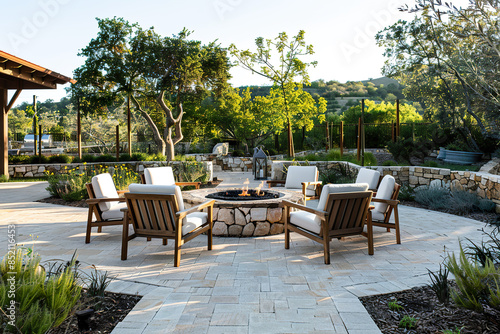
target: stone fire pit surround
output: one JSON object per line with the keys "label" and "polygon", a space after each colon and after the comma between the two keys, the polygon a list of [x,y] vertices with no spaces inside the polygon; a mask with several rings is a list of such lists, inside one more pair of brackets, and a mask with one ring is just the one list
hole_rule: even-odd
{"label": "stone fire pit surround", "polygon": [[[277,189],[275,191],[285,194],[281,198],[274,199],[247,201],[234,201],[216,200],[214,207],[213,218],[214,222],[213,235],[218,236],[250,237],[259,236],[271,235],[283,233],[284,229],[283,218],[283,210],[280,206],[281,201],[284,199],[299,203],[303,203],[303,197],[299,192]],[[187,206],[199,204],[207,200],[206,195],[212,193],[227,190],[236,190],[240,188],[215,188],[211,189],[202,189],[183,192],[183,198]]]}

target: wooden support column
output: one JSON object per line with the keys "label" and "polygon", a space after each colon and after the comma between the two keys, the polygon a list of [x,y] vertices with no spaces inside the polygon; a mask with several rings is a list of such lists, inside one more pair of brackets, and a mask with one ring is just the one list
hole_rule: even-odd
{"label": "wooden support column", "polygon": [[8,178],[9,175],[8,170],[8,120],[7,99],[7,89],[0,89],[0,175],[4,175]]}
{"label": "wooden support column", "polygon": [[344,156],[343,155],[344,141],[344,123],[342,120],[340,123],[339,137],[340,137],[339,143],[340,151],[340,157]]}
{"label": "wooden support column", "polygon": [[400,103],[398,98],[396,101],[396,140],[398,140],[400,136]]}
{"label": "wooden support column", "polygon": [[118,163],[120,156],[120,148],[119,131],[119,125],[116,125],[116,159]]}
{"label": "wooden support column", "polygon": [[128,136],[128,154],[131,155],[132,153],[132,149],[131,122],[130,100],[130,95],[129,93],[127,100],[127,118]]}
{"label": "wooden support column", "polygon": [[330,145],[329,124],[330,123],[326,122],[326,151],[327,153],[330,148]]}
{"label": "wooden support column", "polygon": [[80,162],[82,158],[82,154],[81,135],[81,121],[80,116],[81,118],[80,109],[80,102],[78,98],[77,107],[77,134],[78,152],[78,157],[80,160]]}

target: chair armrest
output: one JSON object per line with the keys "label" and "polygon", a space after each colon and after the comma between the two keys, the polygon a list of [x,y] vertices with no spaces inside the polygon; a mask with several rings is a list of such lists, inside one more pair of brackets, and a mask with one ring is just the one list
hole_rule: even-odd
{"label": "chair armrest", "polygon": [[176,216],[178,216],[180,220],[182,219],[189,214],[198,211],[200,211],[207,207],[213,207],[215,200],[209,200],[211,201],[207,201],[188,209],[183,210],[176,213]]}
{"label": "chair armrest", "polygon": [[304,182],[300,183],[307,186],[306,187],[310,185],[316,185],[314,186],[321,185],[322,185],[322,181],[314,181],[312,182]]}
{"label": "chair armrest", "polygon": [[116,202],[116,201],[120,202],[124,202],[127,200],[124,198],[96,198],[92,199],[87,199],[86,202],[88,204],[97,204],[105,202]]}
{"label": "chair armrest", "polygon": [[277,185],[282,185],[284,186],[286,182],[287,181],[281,180],[270,180],[268,181],[267,182],[267,183],[269,187],[270,188]]}
{"label": "chair armrest", "polygon": [[399,200],[383,199],[376,198],[372,198],[371,202],[378,202],[387,204],[393,206],[395,206],[399,204]]}
{"label": "chair armrest", "polygon": [[129,190],[117,190],[118,195],[119,195],[129,192]]}
{"label": "chair armrest", "polygon": [[178,186],[195,186],[195,189],[200,189],[201,183],[202,182],[176,182],[175,184]]}
{"label": "chair armrest", "polygon": [[284,207],[289,207],[294,208],[311,213],[315,214],[323,220],[325,220],[327,213],[326,211],[322,211],[314,209],[311,208],[303,205],[291,202],[287,200],[283,200],[280,205]]}

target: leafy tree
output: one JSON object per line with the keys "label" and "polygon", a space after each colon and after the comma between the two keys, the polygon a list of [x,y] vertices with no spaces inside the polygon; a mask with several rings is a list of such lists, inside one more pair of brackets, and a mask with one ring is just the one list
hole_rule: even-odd
{"label": "leafy tree", "polygon": [[99,31],[97,36],[81,51],[80,55],[86,57],[85,64],[75,71],[75,78],[78,82],[74,86],[73,95],[79,98],[83,110],[88,113],[106,114],[109,107],[123,103],[128,97],[148,123],[160,153],[166,155],[168,160],[174,160],[174,145],[183,139],[182,122],[185,116],[195,118],[201,102],[212,93],[220,94],[227,85],[230,64],[226,55],[226,51],[214,42],[204,45],[200,42],[187,39],[191,33],[185,29],[175,36],[163,37],[155,33],[153,28],[145,30],[135,24],[131,24],[121,18],[98,19]]}
{"label": "leafy tree", "polygon": [[[389,102],[383,102],[379,103],[369,100],[365,100],[365,108],[364,119],[365,123],[389,123],[396,120],[396,105]],[[401,122],[415,122],[422,121],[422,116],[417,113],[414,106],[407,104],[402,104],[400,107],[400,118]],[[353,106],[343,113],[341,117],[344,122],[349,124],[353,124],[358,122],[359,117],[361,117],[361,105],[357,104],[356,106]]]}
{"label": "leafy tree", "polygon": [[[470,128],[472,122],[480,127],[483,136],[499,140],[500,88],[499,72],[500,50],[500,27],[498,23],[500,18],[499,2],[492,0],[470,0],[467,8],[458,8],[449,3],[438,0],[416,0],[416,7],[405,7],[406,12],[421,13],[412,22],[400,21],[377,35],[378,44],[386,48],[385,54],[388,58],[383,74],[409,79],[404,84],[416,84],[417,79],[410,74],[425,78],[424,85],[428,85],[431,89],[413,90],[413,94],[428,95],[421,100],[429,102],[440,100],[441,115],[445,115],[446,110],[456,118],[460,118],[460,124],[456,124],[468,139],[472,138]],[[477,147],[471,140],[470,145]]]}
{"label": "leafy tree", "polygon": [[[231,55],[235,56],[241,66],[272,81],[277,88],[282,99],[281,105],[283,109],[279,110],[286,122],[288,138],[288,153],[291,157],[295,156],[292,132],[292,126],[295,121],[295,116],[301,117],[297,112],[297,110],[290,107],[291,97],[289,94],[293,92],[294,85],[296,77],[300,77],[300,82],[304,84],[309,84],[309,78],[307,70],[309,66],[316,66],[317,62],[306,63],[298,58],[302,56],[312,55],[314,53],[312,45],[307,45],[304,38],[305,32],[302,30],[295,36],[290,41],[288,35],[284,32],[280,33],[275,39],[265,39],[259,36],[255,41],[257,49],[256,53],[248,50],[240,51],[233,43],[229,48]],[[275,63],[270,62],[274,52],[279,55],[279,61]]]}

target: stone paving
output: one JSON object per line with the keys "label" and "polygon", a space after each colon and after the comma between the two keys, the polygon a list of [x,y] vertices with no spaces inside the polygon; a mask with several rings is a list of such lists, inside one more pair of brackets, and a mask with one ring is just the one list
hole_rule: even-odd
{"label": "stone paving", "polygon": [[[182,249],[181,267],[173,268],[173,243],[163,247],[158,239],[150,242],[138,237],[130,242],[128,260],[120,261],[121,229],[118,225],[105,228],[101,234],[93,233],[91,244],[84,243],[87,209],[32,202],[48,196],[45,183],[0,183],[0,255],[5,255],[7,242],[7,225],[15,223],[18,243],[34,248],[45,259],[69,259],[76,249],[85,269],[92,264],[116,277],[109,287],[110,291],[144,296],[132,311],[114,330],[114,334],[143,333],[323,333],[373,334],[381,333],[357,297],[398,291],[429,283],[427,269],[436,270],[446,252],[457,250],[459,239],[480,240],[483,223],[461,217],[414,208],[401,206],[402,245],[395,244],[395,235],[380,228],[375,229],[375,255],[367,256],[367,240],[363,237],[350,237],[342,241],[334,240],[331,244],[331,265],[323,264],[322,246],[292,232],[290,250],[284,250],[284,235],[250,238],[214,237],[213,251],[206,251],[206,236],[201,236],[187,243]],[[251,178],[251,173],[219,173],[217,176],[225,181],[222,186],[239,185],[246,177]]]}

